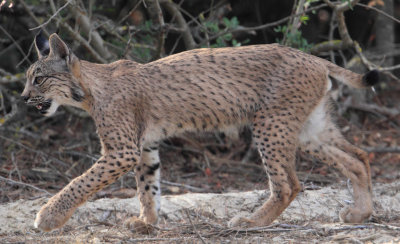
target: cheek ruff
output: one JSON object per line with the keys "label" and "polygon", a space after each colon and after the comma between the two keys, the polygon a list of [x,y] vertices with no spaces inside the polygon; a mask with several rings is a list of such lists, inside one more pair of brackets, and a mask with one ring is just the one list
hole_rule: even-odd
{"label": "cheek ruff", "polygon": [[50,102],[46,103],[46,107],[43,107],[40,111],[40,113],[44,114],[46,116],[50,116],[55,113],[57,109],[59,106],[59,104],[53,100],[49,99],[45,101],[49,101]]}

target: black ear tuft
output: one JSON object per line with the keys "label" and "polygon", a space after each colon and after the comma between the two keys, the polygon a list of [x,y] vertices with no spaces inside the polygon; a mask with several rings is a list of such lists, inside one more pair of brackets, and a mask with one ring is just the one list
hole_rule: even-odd
{"label": "black ear tuft", "polygon": [[42,34],[42,31],[41,31],[36,35],[35,40],[35,44],[36,48],[39,58],[44,57],[42,56],[46,56],[49,54],[50,50],[49,42],[46,37]]}
{"label": "black ear tuft", "polygon": [[373,86],[379,83],[379,71],[377,70],[372,70],[366,73],[365,73],[362,79],[363,82],[365,86]]}

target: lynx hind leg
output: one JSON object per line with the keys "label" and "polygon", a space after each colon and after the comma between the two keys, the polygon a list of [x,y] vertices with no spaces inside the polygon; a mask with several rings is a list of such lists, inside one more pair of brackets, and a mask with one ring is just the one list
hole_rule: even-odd
{"label": "lynx hind leg", "polygon": [[345,176],[351,180],[353,187],[354,206],[348,207],[341,211],[340,217],[343,222],[354,223],[360,223],[369,218],[372,213],[372,197],[371,176],[368,158],[365,152],[346,141],[332,121],[330,116],[326,111],[326,104],[320,104],[310,117],[300,135],[300,150],[337,169]]}
{"label": "lynx hind leg", "polygon": [[125,222],[125,225],[132,230],[143,233],[148,233],[152,232],[152,225],[157,223],[158,219],[158,213],[160,209],[160,197],[161,193],[160,184],[160,162],[158,149],[158,145],[151,145],[153,146],[144,147],[142,153],[140,163],[134,168],[137,185],[138,195],[140,203],[140,213],[139,217],[132,217]]}
{"label": "lynx hind leg", "polygon": [[326,142],[330,144],[330,145],[338,148],[341,150],[350,154],[354,157],[356,158],[364,164],[364,167],[367,173],[368,183],[368,189],[371,193],[372,191],[371,173],[369,159],[367,152],[355,146],[349,142],[345,139],[337,128],[333,123],[330,123],[330,127],[328,129],[329,133],[333,135],[330,136],[331,140]]}
{"label": "lynx hind leg", "polygon": [[264,226],[271,224],[286,208],[295,197],[301,188],[300,184],[297,178],[295,171],[294,163],[299,127],[294,121],[298,121],[294,118],[289,118],[288,112],[280,112],[266,120],[262,110],[256,114],[253,126],[253,139],[262,159],[263,164],[269,177],[269,183],[271,194],[268,200],[248,218],[237,216],[232,219],[229,223],[230,226],[241,226],[245,227]]}

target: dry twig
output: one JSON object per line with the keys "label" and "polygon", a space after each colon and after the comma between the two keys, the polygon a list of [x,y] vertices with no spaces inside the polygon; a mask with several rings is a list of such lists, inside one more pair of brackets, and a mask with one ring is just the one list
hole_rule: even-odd
{"label": "dry twig", "polygon": [[390,108],[379,106],[375,104],[359,103],[350,103],[352,104],[348,104],[348,107],[365,111],[377,114],[382,114],[386,116],[393,117],[400,115],[400,111],[398,109],[394,108]]}
{"label": "dry twig", "polygon": [[98,62],[103,63],[107,63],[107,60],[105,59],[93,48],[91,46],[80,34],[75,31],[66,23],[62,21],[60,21],[60,24],[68,31],[72,38],[73,38],[79,42],[82,46],[86,48],[89,52],[95,59]]}
{"label": "dry twig", "polygon": [[0,176],[0,180],[2,180],[6,182],[7,183],[14,185],[18,185],[31,188],[36,190],[39,191],[46,193],[46,195],[50,196],[53,195],[49,192],[43,189],[37,187],[30,184],[25,183],[23,182],[15,181],[11,179],[10,179]]}
{"label": "dry twig", "polygon": [[185,242],[189,240],[194,238],[188,237],[180,237],[176,238],[131,238],[125,241],[134,243],[139,242],[161,242],[161,241],[169,243],[173,242],[182,243],[187,243]]}
{"label": "dry twig", "polygon": [[28,29],[31,30],[39,29],[45,26],[49,23],[50,23],[50,21],[58,15],[58,13],[68,6],[72,1],[73,0],[68,0],[65,4],[56,11],[47,21],[40,25],[36,27]]}
{"label": "dry twig", "polygon": [[82,29],[83,33],[87,33],[87,37],[90,41],[87,42],[93,44],[93,47],[102,58],[107,59],[105,60],[109,59],[113,56],[112,55],[104,45],[104,41],[98,32],[94,29],[92,24],[91,21],[88,16],[84,14],[84,11],[79,8],[77,4],[74,4],[69,6],[76,20],[79,24],[79,25]]}
{"label": "dry twig", "polygon": [[19,74],[12,75],[8,75],[0,76],[0,84],[4,84],[18,82],[25,80],[25,78],[26,78],[24,73],[17,73]]}
{"label": "dry twig", "polygon": [[191,219],[189,211],[186,208],[186,214],[193,229],[196,234],[201,241],[201,242],[205,244],[207,243],[202,236],[201,236],[196,227],[193,223]]}
{"label": "dry twig", "polygon": [[400,153],[400,147],[362,147],[363,150],[369,152],[388,153]]}
{"label": "dry twig", "polygon": [[[37,25],[40,25],[40,23],[36,16],[34,14],[30,9],[26,3],[24,3],[26,2],[22,0],[18,1],[20,2],[24,9],[28,14],[34,21]],[[46,36],[49,36],[49,34],[45,27],[43,25],[41,29]]]}
{"label": "dry twig", "polygon": [[196,47],[196,43],[194,40],[189,27],[186,21],[176,5],[176,4],[171,1],[162,1],[161,3],[168,12],[175,18],[180,29],[182,29],[182,35],[185,46],[187,50],[193,49]]}
{"label": "dry twig", "polygon": [[30,60],[27,57],[27,56],[21,47],[15,39],[8,33],[6,29],[4,29],[0,24],[0,30],[15,44],[18,50],[29,63],[30,64],[31,64]]}
{"label": "dry twig", "polygon": [[162,56],[162,52],[164,47],[165,39],[165,30],[164,25],[165,27],[164,19],[160,5],[158,0],[147,0],[149,3],[149,12],[152,17],[153,22],[157,24],[159,27],[159,34],[157,44],[156,53],[154,57],[154,59],[158,59]]}
{"label": "dry twig", "polygon": [[390,15],[379,9],[375,7],[360,3],[358,3],[355,5],[361,6],[365,8],[374,10],[375,11],[380,14],[381,14],[399,24],[400,24],[400,20]]}
{"label": "dry twig", "polygon": [[184,184],[177,183],[164,180],[161,180],[161,183],[166,185],[173,186],[182,187],[194,192],[207,192],[207,189],[200,188]]}
{"label": "dry twig", "polygon": [[303,15],[310,12],[320,9],[327,6],[327,4],[322,4],[308,9],[297,14],[288,16],[276,21],[257,26],[253,27],[246,27],[235,29],[231,29],[224,31],[212,36],[207,40],[205,40],[199,43],[196,47],[200,47],[205,44],[206,44],[207,41],[211,41],[216,39],[219,37],[229,33],[244,32],[248,32],[261,30],[273,27],[284,23],[291,19],[291,18]]}
{"label": "dry twig", "polygon": [[340,3],[340,4],[333,3],[329,0],[324,0],[325,3],[334,11],[334,15],[338,23],[338,29],[341,40],[331,40],[315,45],[311,50],[311,54],[317,54],[326,51],[337,50],[341,50],[349,48],[353,46],[354,42],[350,36],[345,22],[344,12],[350,9],[351,6],[355,6],[359,0],[353,0],[349,2]]}
{"label": "dry twig", "polygon": [[0,135],[0,138],[6,141],[8,141],[28,150],[38,154],[44,156],[65,167],[65,166],[69,165],[61,160],[49,155],[46,153],[42,151],[37,150],[29,147],[17,141],[11,139],[4,136]]}

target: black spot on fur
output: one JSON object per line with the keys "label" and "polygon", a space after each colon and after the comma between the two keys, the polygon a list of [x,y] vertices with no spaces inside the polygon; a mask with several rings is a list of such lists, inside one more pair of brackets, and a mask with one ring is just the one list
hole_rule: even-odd
{"label": "black spot on fur", "polygon": [[379,81],[379,74],[378,70],[372,70],[364,74],[363,78],[362,76],[362,81],[365,86],[372,86],[376,85]]}
{"label": "black spot on fur", "polygon": [[156,170],[160,167],[160,163],[157,163],[151,166],[149,166],[149,168],[147,172],[148,175],[153,175]]}

